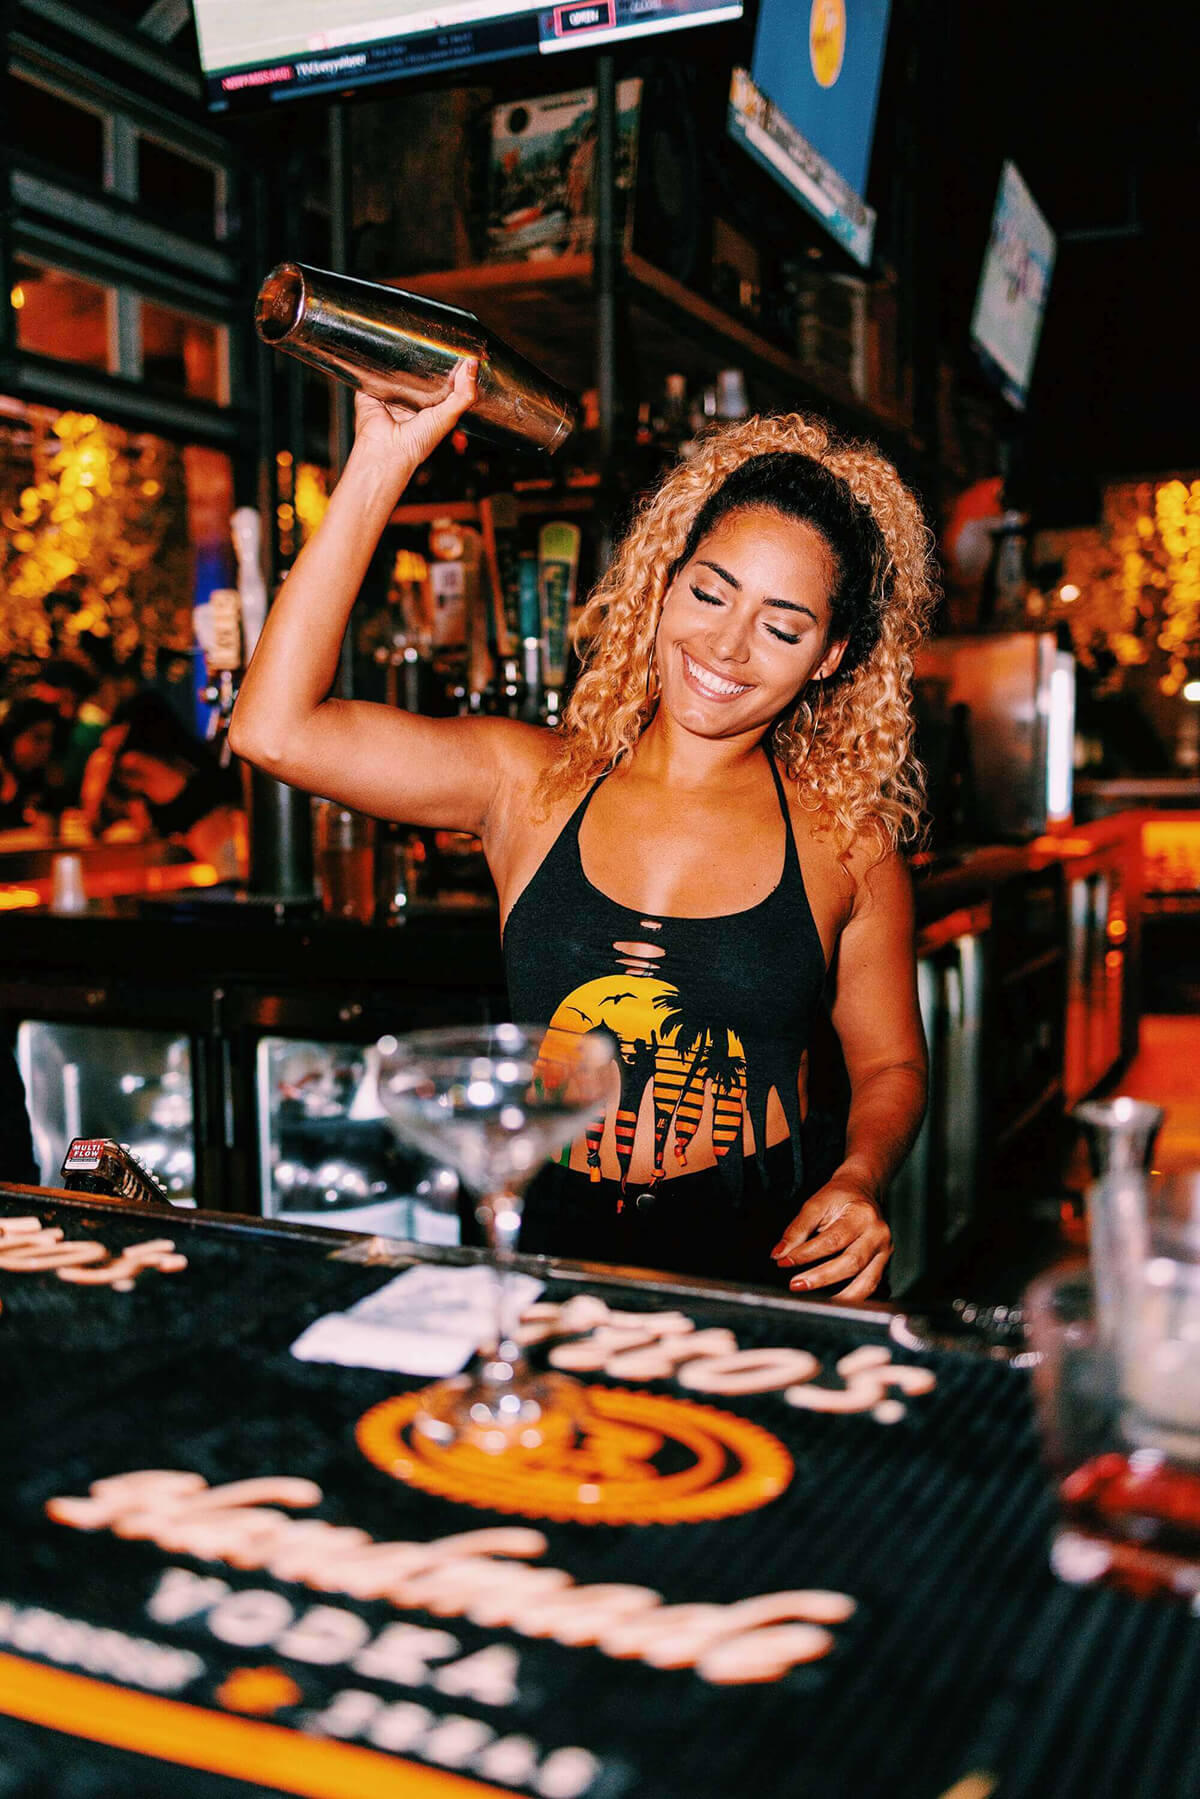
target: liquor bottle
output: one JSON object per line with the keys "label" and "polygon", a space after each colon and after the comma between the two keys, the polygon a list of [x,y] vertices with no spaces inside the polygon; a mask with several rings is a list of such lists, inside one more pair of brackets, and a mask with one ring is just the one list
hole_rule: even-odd
{"label": "liquor bottle", "polygon": [[697,453],[703,434],[716,422],[718,415],[718,400],[716,386],[708,386],[694,396],[689,408],[689,434],[680,446],[680,455],[683,460],[689,460]]}
{"label": "liquor bottle", "polygon": [[593,387],[584,390],[581,396],[581,416],[579,425],[558,466],[564,486],[569,489],[596,488],[603,479],[599,400],[598,390]]}
{"label": "liquor bottle", "polygon": [[679,455],[681,447],[690,434],[686,376],[680,373],[669,373],[666,378],[665,389],[661,412],[657,421],[657,435],[665,459],[673,463]]}
{"label": "liquor bottle", "polygon": [[717,378],[716,397],[716,415],[723,421],[734,421],[748,417],[749,407],[744,372],[739,368],[728,368],[720,371]]}

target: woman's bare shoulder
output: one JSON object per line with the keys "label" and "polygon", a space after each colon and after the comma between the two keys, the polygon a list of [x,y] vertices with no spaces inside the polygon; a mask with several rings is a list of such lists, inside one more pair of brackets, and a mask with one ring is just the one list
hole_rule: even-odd
{"label": "woman's bare shoulder", "polygon": [[806,862],[838,891],[853,911],[910,889],[911,885],[907,860],[882,829],[869,827],[848,839],[832,817],[820,811],[808,811],[796,801],[792,804],[798,839],[803,845]]}
{"label": "woman's bare shoulder", "polygon": [[490,717],[478,721],[489,737],[489,752],[494,758],[507,784],[515,787],[534,786],[555,760],[559,750],[559,741],[554,729],[500,717]]}
{"label": "woman's bare shoulder", "polygon": [[860,915],[882,907],[893,913],[899,908],[907,913],[912,903],[912,882],[910,868],[902,849],[893,844],[881,830],[871,830],[855,839],[847,852],[847,867],[854,884],[854,911]]}
{"label": "woman's bare shoulder", "polygon": [[542,778],[558,759],[561,744],[553,728],[532,725],[519,721],[494,717],[478,721],[488,733],[488,753],[498,776],[489,818],[489,839],[497,843],[501,838],[522,839],[531,833],[536,836],[544,814],[555,812],[555,802],[541,791]]}
{"label": "woman's bare shoulder", "polygon": [[504,917],[558,833],[577,800],[570,792],[547,794],[541,787],[542,776],[552,767],[560,751],[560,741],[553,729],[493,718],[493,759],[499,776],[483,834],[484,846],[498,892]]}

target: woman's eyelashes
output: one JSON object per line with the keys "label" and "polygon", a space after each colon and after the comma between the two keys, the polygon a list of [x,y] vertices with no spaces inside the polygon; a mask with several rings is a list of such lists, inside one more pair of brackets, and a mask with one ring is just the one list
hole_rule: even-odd
{"label": "woman's eyelashes", "polygon": [[[705,605],[719,607],[724,604],[723,600],[718,596],[709,593],[693,584],[690,589],[695,598]],[[771,624],[767,623],[765,628],[771,635],[779,640],[789,644],[795,644],[799,642],[799,634],[789,633]]]}

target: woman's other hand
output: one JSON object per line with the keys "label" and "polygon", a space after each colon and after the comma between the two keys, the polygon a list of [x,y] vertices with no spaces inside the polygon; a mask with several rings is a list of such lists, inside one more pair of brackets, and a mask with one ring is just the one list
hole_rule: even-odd
{"label": "woman's other hand", "polygon": [[478,365],[476,359],[465,359],[456,366],[448,393],[439,401],[416,410],[397,402],[382,401],[360,391],[355,396],[356,435],[354,444],[360,459],[366,456],[403,474],[405,480],[452,430],[477,397]]}
{"label": "woman's other hand", "polygon": [[859,1188],[835,1177],[805,1203],[772,1251],[772,1257],[781,1268],[796,1267],[802,1270],[788,1283],[793,1291],[803,1293],[843,1281],[849,1283],[835,1296],[838,1301],[863,1300],[877,1289],[892,1251],[892,1234],[875,1201]]}

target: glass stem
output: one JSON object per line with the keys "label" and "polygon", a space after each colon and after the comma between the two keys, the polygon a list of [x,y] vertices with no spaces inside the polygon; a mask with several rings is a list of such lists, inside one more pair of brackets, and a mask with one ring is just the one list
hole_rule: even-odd
{"label": "glass stem", "polygon": [[488,1204],[490,1219],[488,1233],[494,1261],[494,1344],[487,1346],[482,1353],[490,1360],[515,1365],[520,1357],[512,1336],[512,1321],[509,1316],[511,1293],[510,1272],[520,1233],[521,1223],[521,1198],[507,1189],[490,1196]]}

